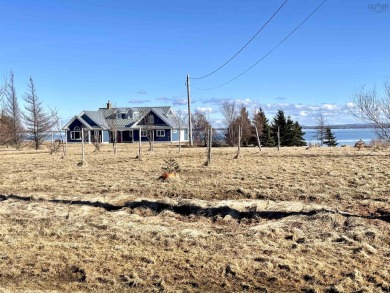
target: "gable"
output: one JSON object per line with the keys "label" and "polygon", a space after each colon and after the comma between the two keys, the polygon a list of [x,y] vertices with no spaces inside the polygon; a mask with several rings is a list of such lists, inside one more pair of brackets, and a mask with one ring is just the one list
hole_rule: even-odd
{"label": "gable", "polygon": [[152,110],[142,119],[141,120],[138,124],[139,125],[145,125],[149,123],[145,123],[146,121],[144,120],[149,119],[148,116],[152,115],[153,119],[152,118],[153,123],[151,123],[152,125],[159,126],[169,126],[170,128],[170,125],[169,125],[165,122]]}
{"label": "gable", "polygon": [[68,128],[70,131],[74,131],[74,130],[77,126],[80,130],[82,127],[86,127],[86,125],[85,125],[77,118],[70,124],[69,124]]}

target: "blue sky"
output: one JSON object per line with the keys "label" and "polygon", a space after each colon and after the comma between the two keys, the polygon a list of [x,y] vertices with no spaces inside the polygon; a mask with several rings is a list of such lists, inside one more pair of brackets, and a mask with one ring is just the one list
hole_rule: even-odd
{"label": "blue sky", "polygon": [[[85,0],[42,1],[38,0],[0,0],[0,74],[7,75],[10,70],[14,70],[17,92],[21,103],[30,76],[34,79],[40,99],[47,105],[56,108],[65,120],[84,110],[94,110],[105,105],[107,100],[118,106],[172,105],[176,109],[186,109],[186,74],[195,77],[207,74],[220,66],[242,47],[277,9],[284,1],[232,0],[165,1]],[[323,1],[316,0],[289,0],[267,27],[229,64],[208,78],[191,81],[193,108],[205,111],[214,125],[218,126],[221,119],[219,111],[222,102],[232,100],[246,105],[250,110],[263,106],[269,119],[280,108],[304,125],[314,125],[320,112],[329,124],[337,124],[355,122],[346,109],[346,104],[351,101],[353,91],[363,85],[369,87],[376,86],[380,90],[386,77],[390,75],[390,0],[368,1],[329,0],[298,30],[266,58],[246,74],[225,86],[212,90],[199,90],[219,85],[231,79],[255,63],[287,35]]]}

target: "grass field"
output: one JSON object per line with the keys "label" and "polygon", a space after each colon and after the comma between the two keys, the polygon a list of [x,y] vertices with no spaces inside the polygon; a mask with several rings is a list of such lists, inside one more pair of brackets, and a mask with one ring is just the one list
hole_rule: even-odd
{"label": "grass field", "polygon": [[[80,167],[81,149],[80,145],[69,145],[66,158],[59,153],[50,155],[47,150],[36,151],[26,148],[20,150],[0,149],[0,292],[73,292],[78,291],[115,292],[199,291],[220,292],[224,291],[275,292],[390,292],[390,150],[339,148],[284,148],[280,150],[263,148],[261,154],[257,148],[241,148],[242,157],[235,160],[236,148],[213,148],[212,165],[205,167],[206,148],[183,148],[181,154],[174,145],[157,144],[151,153],[144,144],[142,161],[135,160],[138,145],[122,144],[114,156],[110,145],[104,145],[100,152],[94,152],[93,145],[86,145],[86,165]],[[167,158],[174,158],[181,167],[180,177],[170,182],[158,181]]]}

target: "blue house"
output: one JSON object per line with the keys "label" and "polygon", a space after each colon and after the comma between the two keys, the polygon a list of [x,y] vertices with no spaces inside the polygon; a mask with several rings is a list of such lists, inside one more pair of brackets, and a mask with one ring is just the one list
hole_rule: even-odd
{"label": "blue house", "polygon": [[100,108],[96,111],[83,111],[78,115],[74,116],[63,128],[66,133],[67,142],[76,143],[82,141],[82,130],[84,130],[84,141],[90,143],[97,140],[103,143],[107,143],[111,142],[115,139],[118,143],[129,143],[141,141],[147,141],[152,138],[155,142],[179,142],[179,137],[182,142],[188,141],[188,126],[183,124],[178,116],[170,106],[156,107],[140,107],[118,108],[112,107],[109,100],[105,108]]}

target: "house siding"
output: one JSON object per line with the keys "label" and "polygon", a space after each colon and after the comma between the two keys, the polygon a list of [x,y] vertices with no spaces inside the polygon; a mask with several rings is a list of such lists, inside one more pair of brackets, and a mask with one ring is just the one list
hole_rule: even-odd
{"label": "house siding", "polygon": [[109,132],[108,130],[104,130],[103,133],[102,138],[103,138],[102,142],[109,142],[109,136],[110,138]]}
{"label": "house siding", "polygon": [[76,127],[79,127],[80,129],[81,130],[84,125],[77,119],[76,120],[72,122],[69,126],[69,131],[67,131],[67,138],[68,142],[81,142],[81,140],[72,140],[71,137],[71,133],[73,130],[74,132]]}
{"label": "house siding", "polygon": [[172,132],[172,141],[179,141],[179,135],[180,133],[178,129],[173,129]]}
{"label": "house siding", "polygon": [[[152,111],[146,116],[150,116],[148,115],[152,114],[154,118],[154,122],[153,125],[158,126],[168,126],[163,120]],[[138,124],[139,125],[145,125],[145,122],[143,118]]]}

